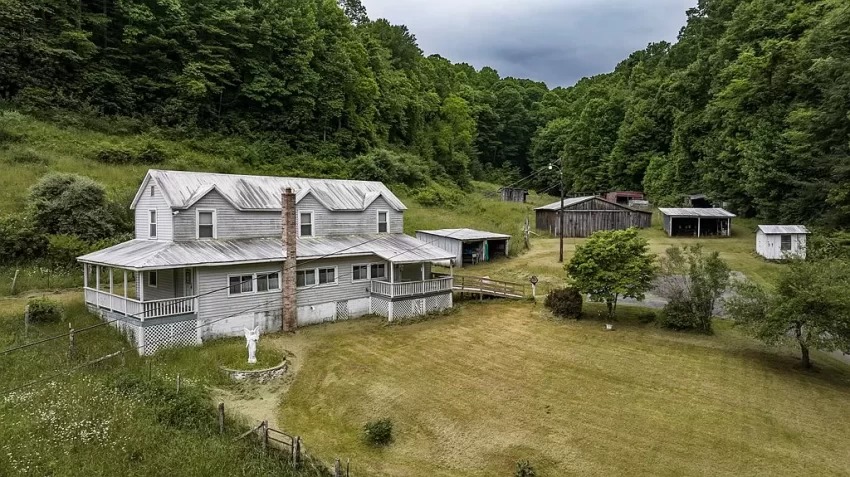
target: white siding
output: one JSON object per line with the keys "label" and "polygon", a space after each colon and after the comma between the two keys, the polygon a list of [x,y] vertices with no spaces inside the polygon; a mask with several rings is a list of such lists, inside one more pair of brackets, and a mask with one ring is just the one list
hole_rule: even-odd
{"label": "white siding", "polygon": [[781,249],[781,238],[782,234],[766,234],[762,231],[758,231],[756,237],[756,250],[759,255],[770,260],[780,260],[788,258],[790,256],[794,256],[805,259],[806,255],[807,234],[786,234],[791,236],[791,250],[783,252]]}
{"label": "white siding", "polygon": [[337,285],[324,285],[301,288],[296,290],[297,302],[298,306],[314,306],[326,303],[335,303],[339,301],[343,301],[369,297],[370,295],[369,289],[370,285],[369,281],[352,281],[352,266],[356,264],[379,263],[386,263],[376,257],[351,257],[342,259],[326,259],[298,263],[297,270],[337,266]]}
{"label": "white siding", "polygon": [[180,211],[174,218],[174,240],[178,241],[187,240],[195,240],[197,236],[196,224],[197,210],[216,210],[216,231],[218,239],[254,238],[259,237],[278,237],[281,233],[281,221],[280,212],[245,212],[237,210],[217,192],[213,190],[188,209]]}
{"label": "white siding", "polygon": [[[144,301],[150,301],[177,297],[174,277],[177,270],[167,269],[169,270],[161,270],[157,271],[157,286],[153,287],[149,286],[149,272],[140,272],[143,276],[144,296]],[[124,280],[122,275],[121,280]]]}
{"label": "white siding", "polygon": [[[157,236],[154,240],[172,240],[173,236],[173,223],[171,210],[164,198],[158,185],[153,181],[149,179],[143,183],[140,197],[135,209],[135,237],[138,239],[150,239],[149,230],[149,212],[152,208],[157,211]],[[154,195],[150,196],[150,187],[154,185]]]}
{"label": "white siding", "polygon": [[455,255],[455,267],[463,267],[463,262],[462,257],[463,241],[449,237],[443,237],[421,232],[416,232],[416,238]]}

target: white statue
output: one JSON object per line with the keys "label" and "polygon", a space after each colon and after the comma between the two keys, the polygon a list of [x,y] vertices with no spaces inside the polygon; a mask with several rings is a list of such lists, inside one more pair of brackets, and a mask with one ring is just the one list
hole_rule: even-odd
{"label": "white statue", "polygon": [[259,327],[256,327],[252,330],[244,328],[246,340],[246,346],[248,349],[248,363],[253,364],[257,362],[256,357],[256,349],[257,343],[259,339],[260,334]]}

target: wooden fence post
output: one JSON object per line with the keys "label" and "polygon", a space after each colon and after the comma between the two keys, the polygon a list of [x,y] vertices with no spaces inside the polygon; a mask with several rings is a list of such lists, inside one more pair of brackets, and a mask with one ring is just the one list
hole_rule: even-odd
{"label": "wooden fence post", "polygon": [[69,355],[69,360],[73,360],[75,356],[75,332],[70,323],[69,324],[69,350],[68,357]]}
{"label": "wooden fence post", "polygon": [[176,393],[179,394],[181,385],[181,377],[179,373],[178,372],[176,379]]}
{"label": "wooden fence post", "polygon": [[350,477],[350,458],[347,458],[346,467],[346,477]]}
{"label": "wooden fence post", "polygon": [[24,338],[28,338],[29,319],[30,313],[30,309],[29,305],[26,305],[25,309],[24,320],[25,329]]}
{"label": "wooden fence post", "polygon": [[301,460],[301,441],[300,436],[295,436],[295,450],[293,454],[293,464],[296,468],[300,464]]}
{"label": "wooden fence post", "polygon": [[268,440],[269,442],[268,435],[268,421],[263,421],[262,424],[262,449],[264,454],[268,454]]}
{"label": "wooden fence post", "polygon": [[334,477],[342,477],[340,459],[336,457],[334,465]]}
{"label": "wooden fence post", "polygon": [[219,430],[220,434],[224,435],[224,416],[225,418],[224,411],[224,403],[220,402],[218,406],[218,418]]}
{"label": "wooden fence post", "polygon": [[15,295],[16,285],[16,281],[20,270],[18,269],[16,269],[15,274],[12,281],[11,288],[11,295]]}

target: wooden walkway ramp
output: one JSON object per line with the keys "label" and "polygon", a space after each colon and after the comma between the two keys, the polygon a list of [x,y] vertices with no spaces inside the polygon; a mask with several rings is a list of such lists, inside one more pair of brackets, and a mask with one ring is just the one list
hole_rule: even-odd
{"label": "wooden walkway ramp", "polygon": [[525,284],[492,279],[488,277],[475,277],[471,276],[455,275],[453,278],[453,288],[454,292],[467,293],[480,296],[483,300],[484,296],[515,299],[522,299],[530,296],[530,284]]}

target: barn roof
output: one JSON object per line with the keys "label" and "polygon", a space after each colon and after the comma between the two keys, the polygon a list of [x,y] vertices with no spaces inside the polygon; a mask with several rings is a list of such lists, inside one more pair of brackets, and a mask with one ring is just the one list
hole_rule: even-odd
{"label": "barn roof", "polygon": [[659,208],[658,210],[663,214],[670,217],[717,218],[729,218],[736,217],[736,215],[721,208]]}
{"label": "barn roof", "polygon": [[[564,198],[564,208],[566,209],[570,207],[584,202],[589,200],[596,199],[626,210],[635,212],[652,214],[648,211],[636,210],[621,204],[619,204],[597,196],[584,196],[580,197]],[[540,210],[559,211],[561,203],[559,201],[533,209],[536,210]]]}
{"label": "barn roof", "polygon": [[[238,210],[260,210],[277,211],[281,210],[281,194],[285,188],[291,188],[297,193],[297,202],[310,194],[324,206],[333,211],[363,211],[379,197],[383,197],[393,209],[401,211],[406,209],[405,205],[381,182],[326,179],[318,179],[226,174],[199,172],[152,170],[146,175],[157,184],[170,206],[175,209],[186,209],[215,189]],[[130,208],[134,208],[143,191],[140,189]]]}
{"label": "barn roof", "polygon": [[[249,263],[278,262],[286,258],[280,238],[255,238],[250,239],[184,241],[180,242],[135,239],[79,257],[79,262],[136,270],[148,270],[178,268],[189,266],[212,266]],[[297,239],[297,256],[299,260],[332,257],[361,256],[375,255],[385,260],[395,263],[425,262],[447,260],[456,256],[405,234],[372,234],[334,237],[309,237]]]}
{"label": "barn roof", "polygon": [[759,230],[766,234],[809,234],[810,232],[805,226],[799,225],[758,225]]}
{"label": "barn roof", "polygon": [[458,228],[454,229],[422,230],[418,230],[417,233],[422,233],[447,238],[464,241],[471,240],[510,239],[511,235],[496,233],[465,228]]}

